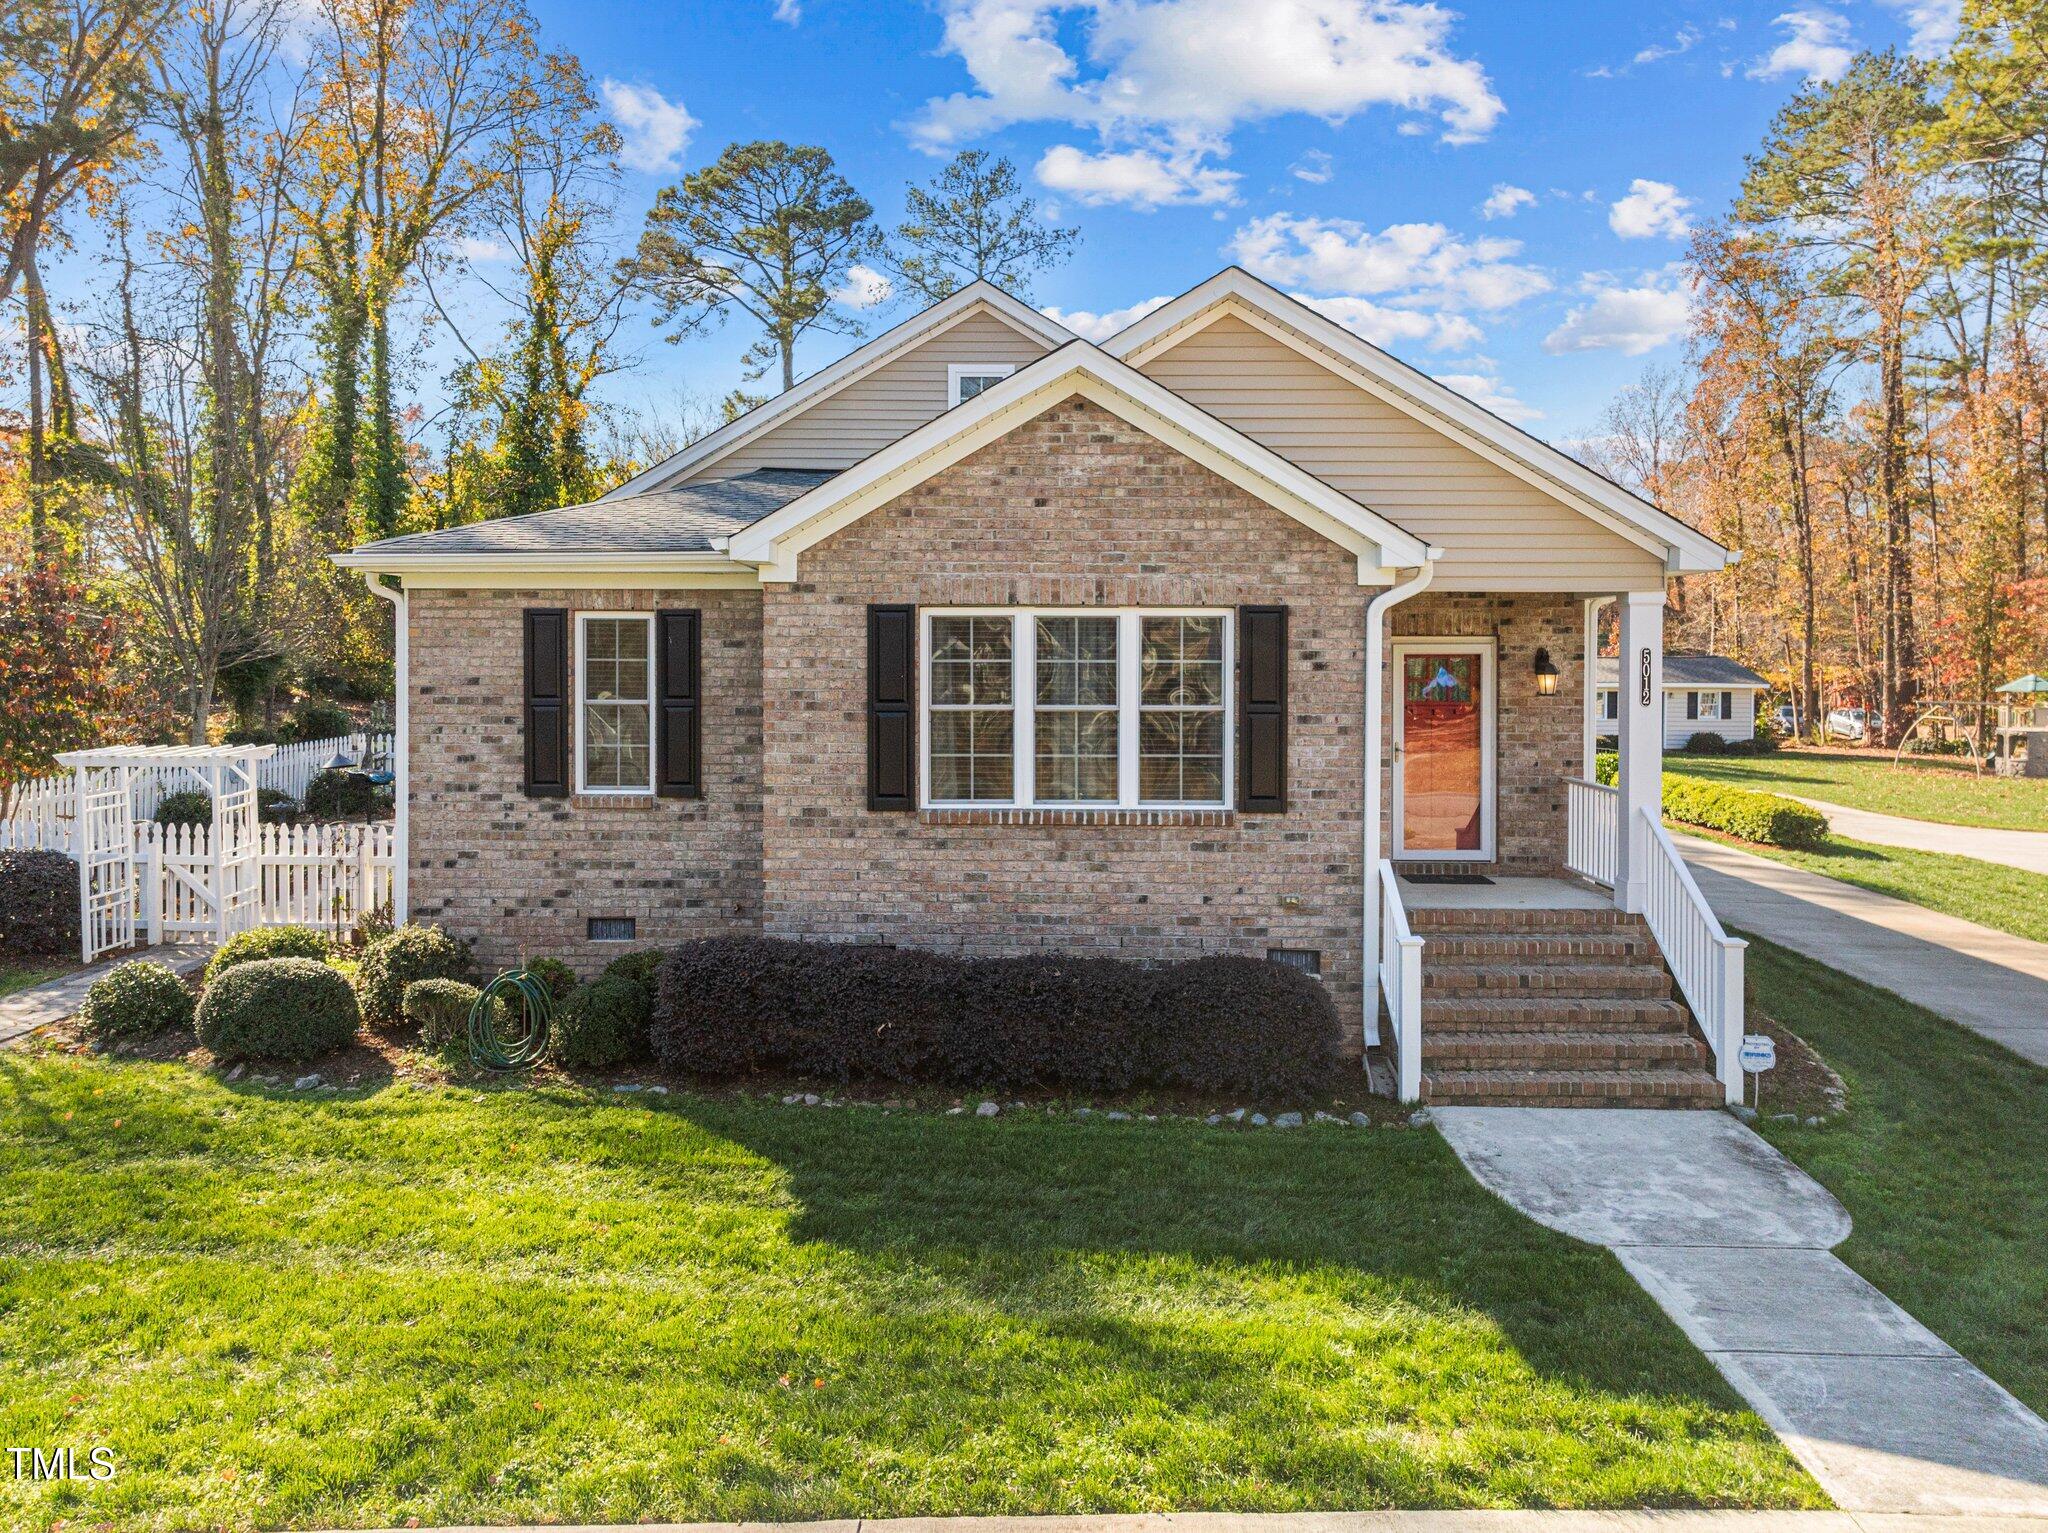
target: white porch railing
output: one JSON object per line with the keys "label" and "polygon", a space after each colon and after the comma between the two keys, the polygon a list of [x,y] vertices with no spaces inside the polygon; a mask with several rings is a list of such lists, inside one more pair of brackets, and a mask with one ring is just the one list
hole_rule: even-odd
{"label": "white porch railing", "polygon": [[1398,1099],[1405,1103],[1420,1100],[1422,1089],[1422,957],[1424,941],[1410,931],[1392,862],[1381,860],[1378,871],[1381,885],[1380,984],[1390,1016],[1390,1039],[1395,1057]]}
{"label": "white porch railing", "polygon": [[1567,778],[1567,869],[1581,876],[1612,889],[1616,881],[1618,865],[1619,794],[1617,788],[1579,778]]}
{"label": "white porch railing", "polygon": [[1728,936],[1706,901],[1655,811],[1646,806],[1641,810],[1648,848],[1643,914],[1685,998],[1715,1054],[1717,1073],[1730,1103],[1742,1100],[1742,1077],[1739,1056],[1744,1027],[1744,958],[1746,943]]}

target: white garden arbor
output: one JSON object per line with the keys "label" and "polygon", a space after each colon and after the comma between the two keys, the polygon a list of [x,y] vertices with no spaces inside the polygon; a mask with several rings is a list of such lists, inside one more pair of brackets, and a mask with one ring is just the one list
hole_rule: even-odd
{"label": "white garden arbor", "polygon": [[217,943],[256,924],[261,876],[258,860],[258,765],[276,751],[272,745],[122,746],[60,753],[57,761],[75,774],[77,855],[80,871],[81,946],[85,961],[135,944],[138,900],[135,882],[134,794],[141,778],[153,775],[166,790],[187,786],[203,787],[211,800],[211,865],[203,870],[171,869],[210,911],[209,934]]}

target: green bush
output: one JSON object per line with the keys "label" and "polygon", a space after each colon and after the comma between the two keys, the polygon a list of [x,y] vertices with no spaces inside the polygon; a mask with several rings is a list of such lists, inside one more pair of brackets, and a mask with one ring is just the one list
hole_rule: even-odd
{"label": "green bush", "polygon": [[251,961],[231,968],[206,988],[197,1010],[196,1023],[200,1042],[219,1058],[305,1060],[344,1046],[353,1038],[361,1019],[357,999],[345,978],[333,968],[306,958],[289,957]]}
{"label": "green bush", "polygon": [[80,867],[65,853],[50,849],[0,850],[0,948],[17,953],[56,956],[77,955],[80,943]]}
{"label": "green bush", "polygon": [[1829,825],[1823,814],[1795,801],[1776,795],[1733,787],[1675,773],[1665,773],[1662,785],[1663,813],[1677,822],[1713,829],[1752,842],[1790,848],[1814,847],[1824,843]]}
{"label": "green bush", "polygon": [[416,980],[435,978],[463,979],[471,969],[467,945],[456,941],[437,926],[408,924],[371,943],[364,951],[357,978],[363,1016],[372,1026],[390,1026],[402,1021],[405,988]]}
{"label": "green bush", "polygon": [[465,1036],[470,1013],[480,993],[476,987],[455,979],[435,978],[415,981],[405,987],[403,995],[403,1013],[406,1020],[418,1027],[422,1042],[429,1047],[438,1049]]}
{"label": "green bush", "polygon": [[288,733],[295,739],[301,741],[319,740],[349,735],[353,730],[353,721],[348,713],[334,704],[306,699],[294,709],[287,727]]}
{"label": "green bush", "polygon": [[153,961],[139,960],[121,964],[91,984],[78,1016],[88,1036],[100,1043],[151,1036],[173,1028],[191,1028],[194,1017],[194,998],[184,982],[169,968]]}
{"label": "green bush", "polygon": [[1617,752],[1603,751],[1596,754],[1595,763],[1595,781],[1602,784],[1612,786],[1618,781],[1618,764],[1619,758]]}
{"label": "green bush", "polygon": [[525,971],[545,985],[558,1010],[574,993],[580,982],[574,970],[565,962],[557,958],[543,957],[524,964]]}
{"label": "green bush", "polygon": [[212,817],[212,797],[206,789],[187,788],[166,794],[159,802],[153,817],[157,825],[210,825]]}
{"label": "green bush", "polygon": [[303,810],[307,816],[317,819],[358,819],[368,817],[377,807],[376,787],[366,777],[354,771],[323,769],[310,780],[303,795]]}
{"label": "green bush", "polygon": [[613,960],[604,970],[602,977],[619,977],[647,987],[651,993],[656,984],[658,972],[667,953],[657,948],[649,948],[630,953]]}
{"label": "green bush", "polygon": [[231,936],[216,952],[206,965],[203,978],[209,984],[230,968],[242,963],[284,957],[298,957],[324,961],[332,954],[332,943],[328,937],[312,928],[301,925],[282,925],[254,929]]}
{"label": "green bush", "polygon": [[1686,754],[1710,756],[1717,756],[1728,752],[1729,744],[1720,734],[1710,731],[1697,731],[1688,738],[1683,748]]}
{"label": "green bush", "polygon": [[293,823],[299,818],[299,802],[284,790],[270,787],[261,787],[257,796],[259,821],[266,823]]}
{"label": "green bush", "polygon": [[650,1057],[649,1027],[653,996],[652,988],[620,975],[609,974],[576,990],[555,1017],[551,1031],[551,1050],[561,1063],[574,1067],[601,1067]]}

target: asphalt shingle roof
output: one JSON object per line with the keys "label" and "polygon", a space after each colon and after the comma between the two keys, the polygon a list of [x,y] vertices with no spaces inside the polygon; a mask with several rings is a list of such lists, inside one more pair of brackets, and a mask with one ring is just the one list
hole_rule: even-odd
{"label": "asphalt shingle roof", "polygon": [[[1666,652],[1663,661],[1663,678],[1666,687],[1766,687],[1770,684],[1761,675],[1737,662],[1722,656]],[[1618,661],[1613,657],[1599,657],[1596,662],[1596,686],[1613,687],[1616,683]]]}
{"label": "asphalt shingle roof", "polygon": [[403,535],[362,546],[356,552],[451,555],[584,552],[664,553],[709,552],[713,535],[728,535],[780,508],[835,475],[830,471],[764,469],[728,479],[700,482],[619,499],[507,517],[443,530]]}

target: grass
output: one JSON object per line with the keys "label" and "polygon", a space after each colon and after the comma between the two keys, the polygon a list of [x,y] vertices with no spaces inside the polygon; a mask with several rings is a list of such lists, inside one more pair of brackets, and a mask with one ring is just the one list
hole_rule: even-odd
{"label": "grass", "polygon": [[2005,1049],[1898,997],[1752,936],[1747,960],[1757,1002],[1815,1046],[1847,1086],[1848,1111],[1816,1128],[1764,1122],[1761,1131],[1839,1197],[1854,1219],[1853,1235],[1838,1251],[1843,1259],[2039,1413],[2048,1409],[2048,1167],[2048,1073]]}
{"label": "grass", "polygon": [[105,1485],[0,1483],[0,1522],[166,1527],[840,1517],[943,1513],[1487,1506],[1813,1506],[1822,1494],[1609,1255],[1527,1222],[1474,1184],[1436,1133],[1405,1128],[1263,1131],[1013,1113],[994,1120],[678,1096],[629,1099],[562,1088],[386,1089],[298,1099],[176,1066],[45,1054],[0,1058],[0,1441],[114,1449],[120,1474]]}
{"label": "grass", "polygon": [[64,974],[79,966],[43,959],[0,954],[0,998]]}
{"label": "grass", "polygon": [[2048,779],[2003,779],[1974,773],[1967,763],[1926,758],[1916,764],[1893,767],[1891,755],[1849,754],[1800,749],[1753,757],[1707,757],[1674,753],[1666,758],[1667,769],[1737,786],[1792,795],[1848,807],[1930,821],[1985,828],[2048,831]]}
{"label": "grass", "polygon": [[1742,850],[1916,904],[2019,937],[2048,943],[2048,877],[1964,856],[1876,845],[1830,835],[1822,847],[1810,850],[1783,848],[1742,841],[1700,827],[1671,823],[1672,830],[1732,845]]}

